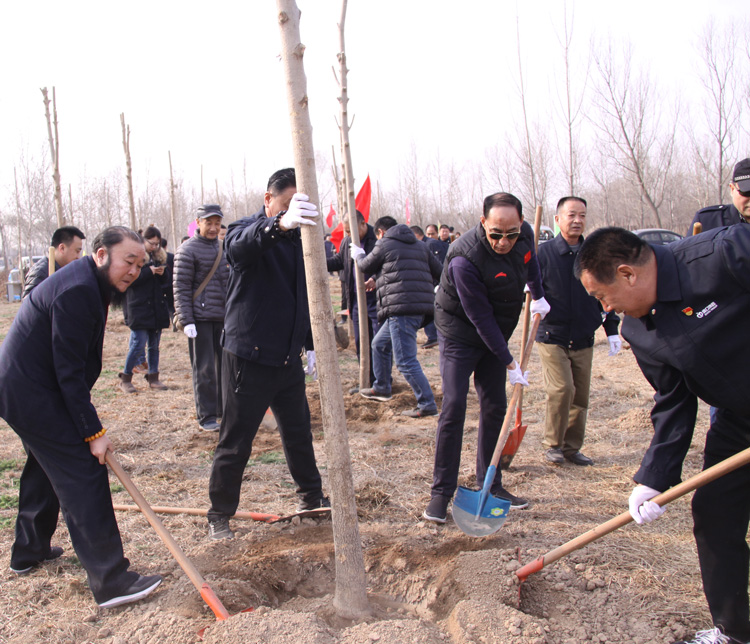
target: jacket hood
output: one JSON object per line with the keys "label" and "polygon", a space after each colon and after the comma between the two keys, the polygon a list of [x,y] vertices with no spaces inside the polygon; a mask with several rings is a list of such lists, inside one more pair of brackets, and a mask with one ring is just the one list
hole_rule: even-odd
{"label": "jacket hood", "polygon": [[405,224],[399,224],[392,227],[385,232],[385,237],[398,240],[405,243],[412,244],[418,242],[410,227]]}

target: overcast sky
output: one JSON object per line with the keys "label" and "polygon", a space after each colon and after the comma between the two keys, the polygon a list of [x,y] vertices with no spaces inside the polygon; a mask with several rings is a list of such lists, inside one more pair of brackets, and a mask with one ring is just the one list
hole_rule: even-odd
{"label": "overcast sky", "polygon": [[[199,185],[201,163],[206,183],[228,183],[231,168],[239,181],[245,158],[250,186],[261,189],[272,172],[293,162],[274,0],[192,2],[137,0],[115,3],[89,0],[4,2],[0,14],[4,28],[0,46],[0,188],[11,186],[13,166],[25,148],[35,155],[47,139],[40,86],[57,87],[62,182],[75,184],[80,173],[101,177],[123,164],[119,115],[123,111],[130,126],[135,184],[148,172],[152,177],[168,175],[167,150],[171,151],[174,167],[189,183]],[[534,119],[551,119],[555,77],[562,73],[559,40],[563,19],[563,0],[539,0],[535,2],[420,0],[350,0],[346,28],[351,114],[356,115],[351,136],[357,187],[369,172],[376,181],[393,182],[413,143],[423,159],[439,153],[443,159],[477,159],[512,126],[519,103],[513,86],[516,69],[516,17],[520,28],[527,87]],[[748,19],[748,0],[632,0],[623,4],[593,0],[567,1],[574,14],[574,59],[583,62],[591,38],[633,41],[635,59],[647,65],[668,97],[676,88],[694,89],[695,39],[710,17]],[[332,144],[337,143],[338,91],[331,68],[337,65],[339,0],[298,0],[316,150],[330,158]]]}

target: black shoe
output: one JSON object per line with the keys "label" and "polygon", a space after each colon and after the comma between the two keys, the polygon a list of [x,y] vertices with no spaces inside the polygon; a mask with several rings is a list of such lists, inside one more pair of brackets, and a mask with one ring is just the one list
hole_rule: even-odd
{"label": "black shoe", "polygon": [[438,340],[436,339],[434,340],[427,340],[422,346],[423,349],[427,349],[432,348],[436,346],[438,346]]}
{"label": "black shoe", "polygon": [[494,496],[503,499],[509,500],[511,503],[511,509],[524,509],[529,506],[529,502],[525,499],[513,495],[506,490],[500,485],[491,487],[490,493]]}
{"label": "black shoe", "polygon": [[443,524],[446,522],[447,514],[447,508],[452,498],[442,495],[434,494],[422,515],[423,519],[436,523]]}
{"label": "black shoe", "polygon": [[594,461],[590,458],[586,456],[580,451],[564,454],[564,458],[569,461],[576,465],[581,466],[594,466]]}
{"label": "black shoe", "polygon": [[215,520],[208,520],[209,530],[209,538],[213,540],[219,540],[230,539],[234,537],[234,534],[230,528],[229,523],[229,519],[226,517],[222,517]]}
{"label": "black shoe", "polygon": [[351,396],[352,395],[359,393],[360,389],[359,386],[355,386],[355,387],[350,388],[348,392]]}
{"label": "black shoe", "polygon": [[64,551],[61,547],[55,546],[50,548],[50,552],[45,558],[40,561],[34,562],[30,565],[26,566],[14,566],[11,562],[10,570],[18,575],[24,575],[46,562],[52,561],[61,557]]}
{"label": "black shoe", "polygon": [[159,586],[163,578],[159,575],[153,575],[145,576],[139,575],[138,579],[120,595],[98,604],[101,608],[110,608],[140,600],[148,595]]}
{"label": "black shoe", "polygon": [[565,456],[560,448],[550,448],[545,452],[545,457],[546,461],[555,464],[564,464]]}
{"label": "black shoe", "polygon": [[325,496],[321,496],[311,500],[301,500],[297,508],[297,512],[303,512],[320,509],[330,509],[330,500]]}
{"label": "black shoe", "polygon": [[431,410],[427,409],[413,408],[415,409],[405,410],[400,414],[411,418],[420,418],[424,417],[435,416],[439,414],[436,408]]}
{"label": "black shoe", "polygon": [[365,388],[360,390],[360,395],[366,398],[382,402],[386,402],[392,400],[392,396],[389,392],[388,394],[379,392],[373,387],[371,388]]}
{"label": "black shoe", "polygon": [[216,419],[209,419],[204,421],[204,422],[200,424],[200,428],[205,431],[211,431],[211,432],[219,430],[221,425]]}

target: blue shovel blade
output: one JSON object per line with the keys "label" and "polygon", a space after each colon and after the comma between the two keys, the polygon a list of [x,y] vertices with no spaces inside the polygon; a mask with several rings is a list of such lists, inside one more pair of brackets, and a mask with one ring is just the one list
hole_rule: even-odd
{"label": "blue shovel blade", "polygon": [[488,495],[482,504],[482,491],[474,491],[464,487],[459,487],[453,502],[452,513],[455,522],[463,532],[471,536],[486,536],[498,531],[507,518],[511,507],[511,501]]}

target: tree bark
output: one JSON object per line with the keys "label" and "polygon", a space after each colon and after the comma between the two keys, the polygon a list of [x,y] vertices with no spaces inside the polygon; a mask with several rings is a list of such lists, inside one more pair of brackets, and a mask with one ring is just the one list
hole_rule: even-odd
{"label": "tree bark", "polygon": [[[347,0],[342,0],[341,18],[339,24],[339,33],[340,51],[338,55],[339,67],[341,134],[342,153],[345,171],[346,199],[352,243],[361,247],[358,222],[356,213],[353,170],[349,134],[347,74],[345,46],[345,22],[347,6]],[[359,386],[361,390],[370,386],[370,341],[368,328],[369,324],[364,275],[355,261],[354,264],[357,295],[358,321],[360,341],[359,372]],[[353,303],[349,302],[350,308]]]}
{"label": "tree bark", "polygon": [[[367,598],[363,555],[359,533],[349,446],[334,331],[334,323],[327,274],[322,231],[323,226],[304,226],[301,232],[313,337],[317,353],[322,417],[328,461],[329,482],[332,494],[334,544],[336,567],[336,585],[333,605],[338,615],[350,619],[359,619],[371,614]],[[303,62],[304,46],[300,41],[299,21],[300,12],[294,0],[277,0],[278,18],[282,44],[282,60],[286,81],[298,190],[308,195],[312,203],[318,203],[317,181],[306,83]]]}
{"label": "tree bark", "polygon": [[53,85],[52,96],[53,111],[51,116],[49,107],[50,101],[48,97],[48,92],[46,87],[41,89],[43,96],[51,156],[53,167],[54,199],[56,210],[58,228],[65,225],[65,220],[63,210],[59,165],[59,144],[58,123],[56,105],[56,97],[55,88]]}
{"label": "tree bark", "polygon": [[137,230],[135,211],[132,176],[132,165],[129,142],[130,142],[130,127],[126,126],[124,113],[121,113],[120,118],[121,122],[123,147],[126,161],[126,177],[128,189],[129,207],[129,215],[130,229]]}

